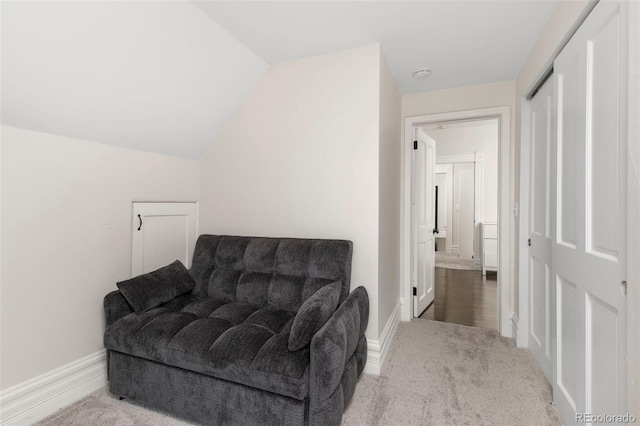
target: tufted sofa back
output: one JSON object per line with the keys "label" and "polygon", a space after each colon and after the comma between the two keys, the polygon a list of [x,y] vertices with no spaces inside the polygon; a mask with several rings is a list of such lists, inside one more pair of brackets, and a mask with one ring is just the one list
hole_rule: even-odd
{"label": "tufted sofa back", "polygon": [[352,242],[343,240],[273,238],[210,235],[201,235],[196,244],[192,267],[190,271],[196,282],[194,292],[197,296],[220,299],[230,302],[242,302],[265,306],[270,306],[296,312],[304,301],[325,285],[337,281],[342,281],[340,304],[347,298],[350,288],[352,249]]}

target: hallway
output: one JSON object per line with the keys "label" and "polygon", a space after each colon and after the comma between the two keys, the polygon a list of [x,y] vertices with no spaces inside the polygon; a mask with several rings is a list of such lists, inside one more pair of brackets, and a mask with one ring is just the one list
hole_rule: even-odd
{"label": "hallway", "polygon": [[485,328],[497,331],[497,278],[495,274],[488,273],[485,278],[480,271],[435,268],[435,300],[425,311],[420,318]]}
{"label": "hallway", "polygon": [[501,336],[495,331],[416,319],[408,323],[401,323],[380,377],[363,374],[343,418],[342,426],[383,425],[505,425],[562,425],[552,402],[551,387],[528,350],[516,348],[512,340]]}

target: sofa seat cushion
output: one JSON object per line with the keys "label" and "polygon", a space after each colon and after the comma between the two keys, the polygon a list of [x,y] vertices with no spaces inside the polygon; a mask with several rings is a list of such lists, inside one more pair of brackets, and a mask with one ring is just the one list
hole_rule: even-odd
{"label": "sofa seat cushion", "polygon": [[308,395],[308,384],[309,348],[293,352],[288,350],[289,332],[295,314],[289,311],[272,307],[263,307],[247,303],[226,303],[219,300],[194,298],[176,306],[175,311],[166,306],[152,309],[141,314],[131,313],[108,327],[105,333],[105,348],[112,350],[155,361],[302,400]]}

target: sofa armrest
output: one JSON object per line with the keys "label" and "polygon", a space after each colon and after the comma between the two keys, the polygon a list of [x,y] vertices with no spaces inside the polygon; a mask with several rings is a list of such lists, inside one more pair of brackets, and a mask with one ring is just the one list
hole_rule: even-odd
{"label": "sofa armrest", "polygon": [[111,292],[104,297],[104,306],[106,325],[107,327],[114,323],[121,318],[129,314],[134,312],[133,308],[129,304],[119,290]]}
{"label": "sofa armrest", "polygon": [[366,360],[366,339],[364,335],[368,323],[369,307],[368,293],[364,287],[358,287],[349,296],[322,328],[315,335],[312,340],[310,350],[309,415],[309,425],[340,425],[343,409],[352,396],[357,378],[362,371]]}

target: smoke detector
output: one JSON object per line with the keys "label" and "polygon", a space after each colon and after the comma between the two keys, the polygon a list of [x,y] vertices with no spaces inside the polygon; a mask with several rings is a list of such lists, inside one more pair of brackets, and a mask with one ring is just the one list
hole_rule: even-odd
{"label": "smoke detector", "polygon": [[425,79],[429,77],[431,73],[431,69],[429,68],[424,68],[419,70],[418,70],[413,73],[413,78],[418,80],[422,80]]}

